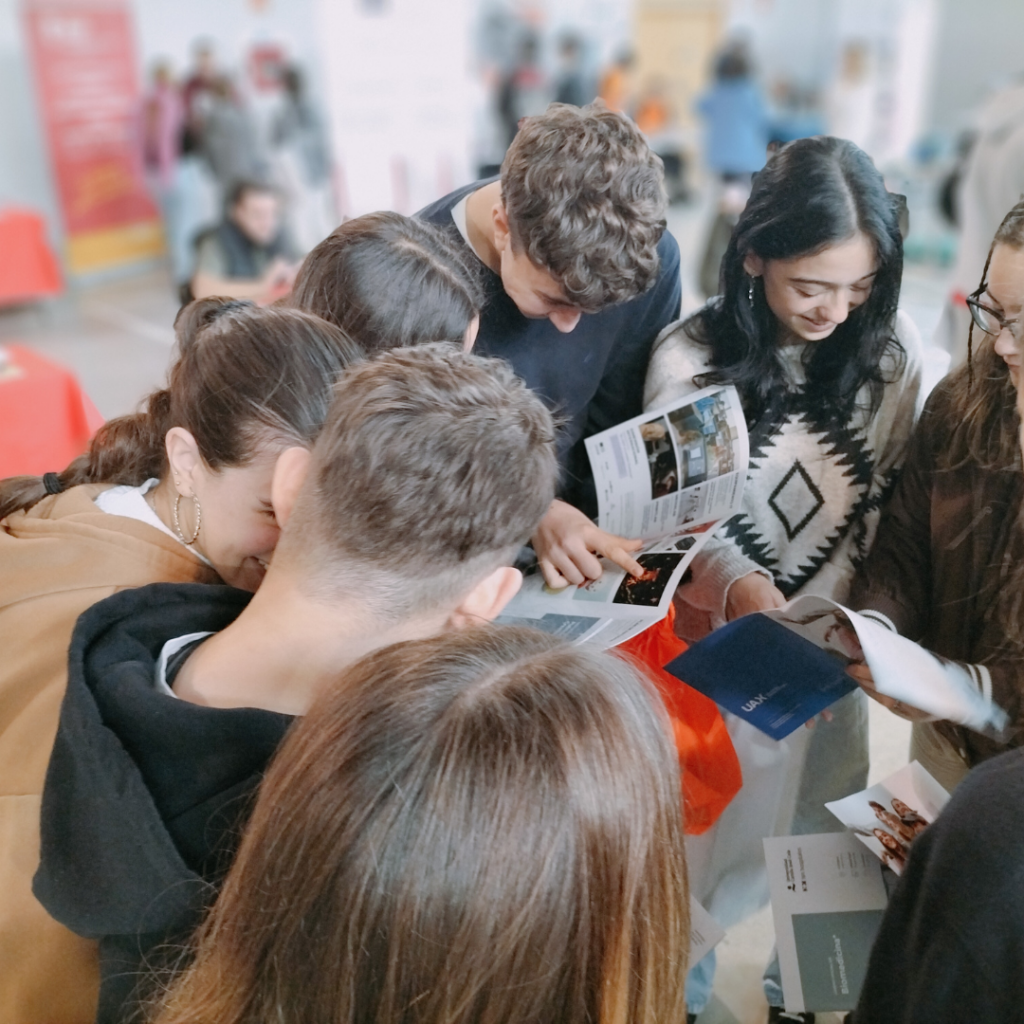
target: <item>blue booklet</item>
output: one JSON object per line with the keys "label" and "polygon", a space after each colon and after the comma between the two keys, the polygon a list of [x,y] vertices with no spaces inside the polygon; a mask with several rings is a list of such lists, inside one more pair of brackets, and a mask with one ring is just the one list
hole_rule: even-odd
{"label": "blue booklet", "polygon": [[781,739],[858,686],[845,670],[851,659],[836,651],[822,648],[766,614],[757,613],[745,616],[726,624],[695,644],[665,667],[667,671],[773,738]]}

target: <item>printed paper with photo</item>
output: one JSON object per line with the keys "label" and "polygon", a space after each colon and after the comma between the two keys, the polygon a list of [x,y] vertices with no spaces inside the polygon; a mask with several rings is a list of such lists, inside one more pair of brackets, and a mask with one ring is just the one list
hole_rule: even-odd
{"label": "printed paper with photo", "polygon": [[721,521],[739,511],[750,450],[742,408],[734,387],[715,387],[701,391],[585,440],[598,492],[600,526],[621,536],[646,540],[645,546],[634,557],[644,570],[637,578],[603,558],[601,577],[556,591],[546,586],[539,570],[527,576],[521,589],[498,622],[525,622],[574,641],[608,647],[621,643],[667,616],[673,593],[691,563]]}
{"label": "printed paper with photo", "polygon": [[749,443],[741,403],[734,387],[711,387],[586,439],[585,443],[594,474],[599,504],[600,527],[621,536],[649,539],[675,531],[684,526],[723,519],[738,511],[749,460]]}
{"label": "printed paper with photo", "polygon": [[915,761],[876,785],[838,801],[828,802],[825,806],[877,857],[897,874],[901,874],[914,841],[937,816],[948,801],[949,795],[919,763]]}

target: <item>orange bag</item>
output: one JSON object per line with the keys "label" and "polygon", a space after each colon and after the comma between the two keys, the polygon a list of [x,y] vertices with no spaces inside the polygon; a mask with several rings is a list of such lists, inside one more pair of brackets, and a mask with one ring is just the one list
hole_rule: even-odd
{"label": "orange bag", "polygon": [[719,709],[713,701],[666,672],[663,667],[687,649],[687,644],[674,634],[675,608],[670,608],[669,614],[661,621],[616,648],[642,663],[661,694],[671,720],[681,768],[686,832],[697,836],[710,828],[742,786],[742,776],[739,761]]}

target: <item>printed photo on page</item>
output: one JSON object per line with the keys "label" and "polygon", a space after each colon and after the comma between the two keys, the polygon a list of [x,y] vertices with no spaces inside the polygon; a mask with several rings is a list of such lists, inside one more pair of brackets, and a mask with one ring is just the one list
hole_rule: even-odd
{"label": "printed photo on page", "polygon": [[873,853],[897,874],[901,874],[914,841],[937,816],[950,796],[916,760],[876,785],[838,801],[824,805]]}
{"label": "printed photo on page", "polygon": [[621,536],[651,538],[673,532],[684,526],[725,518],[738,511],[749,460],[749,445],[742,407],[734,387],[706,388],[674,404],[645,414],[589,438],[585,442],[594,475],[599,505],[599,523],[603,529]]}
{"label": "printed photo on page", "polygon": [[514,615],[552,614],[625,618],[644,617],[655,623],[666,614],[676,586],[695,555],[709,538],[712,530],[705,524],[650,542],[633,556],[645,571],[640,577],[633,576],[607,559],[601,559],[602,574],[598,579],[557,589],[547,586],[539,571],[527,576],[520,591],[508,606],[507,614]]}

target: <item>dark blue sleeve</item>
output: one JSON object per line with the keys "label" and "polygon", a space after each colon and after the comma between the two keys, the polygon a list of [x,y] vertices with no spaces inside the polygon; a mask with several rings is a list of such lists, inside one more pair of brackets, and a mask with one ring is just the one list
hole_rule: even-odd
{"label": "dark blue sleeve", "polygon": [[681,284],[679,248],[673,236],[666,230],[658,247],[661,266],[656,284],[650,292],[624,306],[615,343],[609,355],[597,390],[587,409],[584,430],[566,458],[566,470],[559,496],[579,508],[594,519],[597,514],[596,494],[583,439],[641,414],[645,380],[653,343],[663,328],[679,318],[681,307]]}
{"label": "dark blue sleeve", "polygon": [[667,230],[658,246],[661,265],[658,279],[652,291],[628,306],[636,305],[636,319],[630,309],[605,367],[599,387],[589,407],[584,436],[590,436],[640,414],[642,410],[644,384],[653,343],[663,328],[679,318],[681,306],[680,251],[674,238]]}

